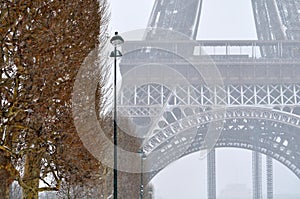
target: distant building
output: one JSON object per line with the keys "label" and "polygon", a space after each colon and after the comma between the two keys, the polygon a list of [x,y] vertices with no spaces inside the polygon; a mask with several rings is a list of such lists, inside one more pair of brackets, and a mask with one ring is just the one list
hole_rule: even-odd
{"label": "distant building", "polygon": [[230,184],[226,186],[225,189],[223,189],[218,197],[218,199],[251,199],[252,195],[251,194],[251,190],[248,188],[247,188],[246,184]]}

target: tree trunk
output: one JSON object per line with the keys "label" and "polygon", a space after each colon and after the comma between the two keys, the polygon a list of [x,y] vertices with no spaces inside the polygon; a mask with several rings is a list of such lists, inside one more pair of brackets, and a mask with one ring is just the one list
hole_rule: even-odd
{"label": "tree trunk", "polygon": [[3,197],[5,199],[9,199],[9,188],[12,182],[12,179],[9,171],[6,169],[10,162],[9,156],[5,155],[5,153],[4,152],[0,150],[0,185],[0,191],[1,197]]}
{"label": "tree trunk", "polygon": [[39,178],[40,174],[40,160],[41,160],[38,154],[31,153],[26,156],[26,158],[25,167],[23,181],[25,184],[25,186],[22,186],[23,195],[23,199],[38,199]]}

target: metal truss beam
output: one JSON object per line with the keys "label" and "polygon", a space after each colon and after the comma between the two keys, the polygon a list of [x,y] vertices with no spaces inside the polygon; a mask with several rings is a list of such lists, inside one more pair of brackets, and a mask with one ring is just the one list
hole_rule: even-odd
{"label": "metal truss beam", "polygon": [[119,101],[118,107],[121,115],[131,117],[154,117],[158,116],[164,105],[167,104],[172,107],[195,107],[199,106],[203,107],[216,106],[226,107],[227,106],[241,106],[270,107],[293,114],[300,115],[300,84],[256,85],[238,85],[216,86],[207,86],[203,85],[193,86],[182,86],[178,85],[172,93],[166,86],[155,84],[149,84],[141,86],[123,87]]}

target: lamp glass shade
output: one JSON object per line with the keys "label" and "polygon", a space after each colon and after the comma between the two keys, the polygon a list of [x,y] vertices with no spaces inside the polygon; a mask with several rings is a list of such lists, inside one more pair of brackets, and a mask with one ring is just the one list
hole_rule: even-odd
{"label": "lamp glass shade", "polygon": [[122,57],[122,53],[118,50],[115,50],[110,53],[110,57]]}

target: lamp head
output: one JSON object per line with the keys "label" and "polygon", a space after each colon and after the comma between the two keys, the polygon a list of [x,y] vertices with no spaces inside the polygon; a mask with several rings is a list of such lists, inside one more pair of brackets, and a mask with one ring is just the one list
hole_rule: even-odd
{"label": "lamp head", "polygon": [[141,154],[142,158],[142,159],[146,159],[146,155],[143,149],[144,148],[139,148],[141,149],[138,149],[137,153]]}
{"label": "lamp head", "polygon": [[115,45],[115,47],[120,45],[124,43],[124,39],[119,35],[118,36],[118,32],[115,32],[115,35],[111,38],[110,42],[114,47]]}

